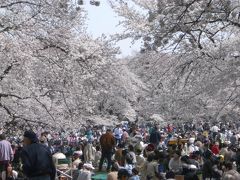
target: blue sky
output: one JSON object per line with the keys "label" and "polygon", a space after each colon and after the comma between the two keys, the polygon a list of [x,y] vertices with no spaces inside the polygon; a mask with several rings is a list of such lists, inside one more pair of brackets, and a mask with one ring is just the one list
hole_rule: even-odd
{"label": "blue sky", "polygon": [[[87,23],[88,27],[88,31],[93,37],[97,37],[102,35],[103,34],[107,35],[107,36],[112,34],[121,32],[123,31],[123,27],[118,26],[118,23],[120,19],[113,11],[110,6],[107,0],[100,0],[101,5],[97,7],[89,4],[89,0],[85,0],[85,6],[88,13],[88,19]],[[120,48],[122,53],[120,57],[122,57],[130,55],[135,51],[139,51],[140,47],[140,43],[137,43],[133,45],[132,46],[130,38],[126,40],[121,41],[117,44]]]}

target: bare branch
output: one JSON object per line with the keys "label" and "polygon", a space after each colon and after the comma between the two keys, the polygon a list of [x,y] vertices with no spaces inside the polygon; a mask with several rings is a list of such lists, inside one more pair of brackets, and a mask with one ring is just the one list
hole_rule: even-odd
{"label": "bare branch", "polygon": [[46,111],[49,115],[53,121],[54,122],[56,122],[55,118],[53,116],[48,109],[45,104],[44,104],[39,100],[36,98],[34,98]]}
{"label": "bare branch", "polygon": [[37,6],[39,5],[32,2],[26,1],[15,1],[17,2],[8,3],[10,4],[1,5],[0,8],[8,8],[15,5],[20,4],[25,4]]}
{"label": "bare branch", "polygon": [[2,75],[0,76],[0,80],[1,82],[10,71],[13,67],[13,64],[10,64],[4,71]]}

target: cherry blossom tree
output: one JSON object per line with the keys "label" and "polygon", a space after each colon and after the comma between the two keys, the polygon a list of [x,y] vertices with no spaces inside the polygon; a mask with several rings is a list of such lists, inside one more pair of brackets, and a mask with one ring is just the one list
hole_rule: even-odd
{"label": "cherry blossom tree", "polygon": [[143,114],[148,117],[152,114],[158,113],[163,114],[167,117],[178,117],[184,119],[192,119],[198,116],[210,116],[215,120],[219,119],[223,114],[230,113],[239,112],[239,48],[239,22],[240,2],[235,0],[213,1],[190,0],[176,1],[155,0],[151,1],[137,0],[121,0],[117,1],[110,1],[113,9],[123,19],[120,23],[125,29],[124,34],[116,34],[116,39],[132,38],[134,40],[142,39],[143,45],[141,53],[132,58],[129,62],[132,71],[138,75],[147,85],[150,90],[140,98],[140,108]]}
{"label": "cherry blossom tree", "polygon": [[[97,115],[101,116],[108,115],[117,116],[121,115],[134,118],[134,110],[130,102],[136,101],[135,88],[139,82],[135,81],[134,74],[130,74],[123,65],[116,62],[115,57],[119,50],[113,46],[112,42],[104,36],[94,39],[85,32],[86,27],[85,22],[86,15],[84,9],[77,2],[65,0],[47,0],[15,1],[9,0],[1,2],[0,12],[3,17],[0,21],[0,55],[1,59],[0,70],[0,113],[2,122],[6,122],[7,128],[12,129],[19,127],[38,125],[56,128],[64,128],[76,126]],[[134,77],[129,80],[130,75]]]}

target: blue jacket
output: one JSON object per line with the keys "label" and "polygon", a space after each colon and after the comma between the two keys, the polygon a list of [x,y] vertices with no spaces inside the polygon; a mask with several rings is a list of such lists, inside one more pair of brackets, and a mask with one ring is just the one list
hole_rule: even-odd
{"label": "blue jacket", "polygon": [[41,144],[35,143],[32,144],[25,147],[24,147],[21,153],[21,157],[23,165],[23,170],[24,174],[28,177],[35,177],[39,176],[50,175],[51,179],[52,180],[54,180],[55,179],[56,169],[53,162],[51,153],[48,147],[45,146]]}

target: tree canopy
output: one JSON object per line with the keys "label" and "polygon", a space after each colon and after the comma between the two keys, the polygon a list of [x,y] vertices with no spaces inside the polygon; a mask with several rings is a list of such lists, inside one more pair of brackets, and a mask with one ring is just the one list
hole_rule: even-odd
{"label": "tree canopy", "polygon": [[[109,0],[110,4],[114,10],[122,19],[121,23],[125,30],[122,34],[116,34],[110,37],[103,36],[95,39],[86,32],[86,21],[87,13],[80,1],[62,0],[0,0],[0,60],[0,112],[1,122],[11,129],[26,125],[33,125],[50,126],[54,128],[64,128],[85,123],[88,120],[101,118],[112,120],[116,118],[122,120],[127,119],[133,121],[140,117],[147,119],[154,114],[160,114],[169,120],[173,119],[188,120],[200,117],[210,117],[215,120],[220,119],[225,113],[238,113],[240,104],[240,78],[239,30],[240,24],[239,19],[240,5],[238,0],[173,0],[169,1],[163,0]],[[126,38],[141,39],[143,43],[141,51],[130,57],[120,59],[115,57],[120,51],[115,45],[115,41]]]}

